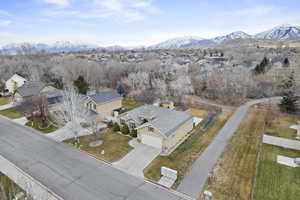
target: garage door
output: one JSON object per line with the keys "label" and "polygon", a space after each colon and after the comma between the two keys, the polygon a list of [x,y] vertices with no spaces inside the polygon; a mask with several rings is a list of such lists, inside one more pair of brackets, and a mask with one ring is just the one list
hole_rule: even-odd
{"label": "garage door", "polygon": [[162,139],[158,137],[154,136],[144,135],[142,135],[141,142],[144,144],[157,148],[161,149],[162,147]]}

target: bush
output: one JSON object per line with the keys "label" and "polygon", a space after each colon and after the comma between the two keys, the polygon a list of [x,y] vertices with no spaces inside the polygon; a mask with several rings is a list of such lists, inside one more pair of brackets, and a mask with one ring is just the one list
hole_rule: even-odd
{"label": "bush", "polygon": [[128,135],[130,132],[129,128],[126,124],[122,127],[121,131],[124,135]]}
{"label": "bush", "polygon": [[138,130],[134,129],[132,130],[130,135],[135,138],[137,137],[137,131]]}
{"label": "bush", "polygon": [[113,127],[113,131],[117,132],[120,131],[120,125],[119,127],[118,123],[114,123]]}

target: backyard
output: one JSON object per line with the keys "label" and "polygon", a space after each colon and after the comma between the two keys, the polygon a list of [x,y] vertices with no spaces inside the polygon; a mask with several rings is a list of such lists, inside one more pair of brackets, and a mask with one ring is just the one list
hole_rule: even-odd
{"label": "backyard", "polygon": [[[79,145],[81,150],[85,151],[99,158],[108,162],[115,162],[121,159],[122,158],[129,152],[133,149],[128,143],[132,138],[112,131],[113,130],[107,129],[104,133],[100,133],[96,135],[92,135],[80,137],[79,139],[80,143]],[[103,143],[99,146],[95,147],[91,147],[89,143],[94,142],[98,140],[101,140]],[[68,144],[74,145],[74,144],[76,140],[74,139],[70,139],[70,140],[63,141]],[[104,150],[104,154],[102,154],[103,149]]]}
{"label": "backyard", "polygon": [[282,113],[278,113],[277,112],[276,117],[271,126],[266,129],[266,134],[274,136],[283,137],[289,139],[295,139],[297,131],[293,129],[290,128],[291,125],[297,125],[299,120],[299,118],[289,115]]}
{"label": "backyard", "polygon": [[199,156],[206,148],[212,141],[214,137],[223,126],[232,114],[232,111],[228,110],[225,110],[221,113],[220,113],[216,120],[200,137],[196,138],[191,146],[188,145],[189,141],[192,137],[200,131],[201,124],[197,126],[195,130],[190,137],[175,150],[171,155],[167,156],[159,156],[153,161],[151,163],[144,171],[145,177],[151,180],[156,181],[160,180],[161,167],[164,166],[178,171],[178,178],[173,187],[175,190],[183,178],[185,174]]}
{"label": "backyard", "polygon": [[124,98],[122,101],[122,107],[126,109],[126,110],[130,110],[134,109],[143,105],[143,103],[137,101],[131,98]]}
{"label": "backyard", "polygon": [[300,151],[297,151],[274,146],[265,144],[262,148],[262,151],[260,157],[260,161],[258,166],[258,170],[254,195],[254,200],[290,200],[298,200],[300,196],[300,168],[293,168],[278,164],[276,160],[277,155],[287,156],[293,158],[300,157]]}

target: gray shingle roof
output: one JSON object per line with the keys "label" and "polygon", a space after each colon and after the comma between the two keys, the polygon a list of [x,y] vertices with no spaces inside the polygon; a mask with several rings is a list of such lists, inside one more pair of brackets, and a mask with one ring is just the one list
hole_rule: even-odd
{"label": "gray shingle roof", "polygon": [[143,106],[135,109],[128,112],[128,115],[133,119],[138,122],[140,122],[142,116],[143,117],[144,117],[152,120],[141,126],[145,126],[150,125],[157,129],[168,138],[171,135],[181,126],[187,121],[193,118],[192,116],[184,112],[176,111],[161,107],[150,105],[145,105]]}
{"label": "gray shingle roof", "polygon": [[23,97],[28,97],[33,96],[37,94],[46,86],[43,82],[37,81],[28,81],[30,82],[25,82],[25,84],[24,85],[17,89],[17,93],[18,93]]}
{"label": "gray shingle roof", "polygon": [[109,90],[111,91],[106,91],[101,93],[90,95],[88,95],[89,98],[97,104],[101,104],[104,103],[109,102],[115,99],[121,98],[121,96],[118,92],[114,90]]}

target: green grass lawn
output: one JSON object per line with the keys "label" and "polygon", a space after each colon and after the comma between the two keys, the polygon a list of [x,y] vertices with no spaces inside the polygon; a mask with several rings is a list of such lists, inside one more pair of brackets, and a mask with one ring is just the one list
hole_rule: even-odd
{"label": "green grass lawn", "polygon": [[14,110],[13,108],[8,108],[10,109],[0,110],[0,115],[2,115],[11,119],[15,119],[23,117],[23,116],[22,114],[15,111]]}
{"label": "green grass lawn", "polygon": [[[118,133],[112,132],[111,130],[107,130],[106,132],[100,135],[94,136],[96,135],[92,135],[80,137],[80,149],[108,162],[115,162],[121,159],[122,158],[129,152],[134,148],[127,143],[133,138],[126,136],[122,135]],[[103,144],[97,147],[89,147],[90,142],[92,142],[96,140],[102,140]],[[63,141],[68,144],[74,144],[75,140],[76,139],[71,139],[69,140]],[[105,150],[105,155],[101,154],[102,150]]]}
{"label": "green grass lawn", "polygon": [[137,102],[136,100],[129,98],[125,98],[122,100],[122,104],[123,108],[126,108],[127,110],[131,110],[141,106],[144,104],[141,102]]}
{"label": "green grass lawn", "polygon": [[258,171],[255,190],[254,196],[253,200],[296,200],[300,199],[300,168],[294,168],[281,165],[276,162],[277,155],[280,155],[294,158],[296,157],[300,157],[300,151],[297,151],[274,146],[270,145],[263,145],[263,147],[260,158],[260,162],[258,167]]}
{"label": "green grass lawn", "polygon": [[45,128],[40,128],[40,122],[37,121],[33,123],[31,122],[27,122],[25,125],[33,128],[38,131],[46,134],[49,133],[56,131],[58,128],[54,126],[51,124],[52,125],[47,125],[47,127]]}
{"label": "green grass lawn", "polygon": [[285,138],[290,139],[295,139],[297,131],[293,129],[290,128],[291,125],[297,125],[300,118],[296,118],[296,117],[281,113],[279,113],[276,118],[273,122],[271,126],[266,129],[266,133],[269,135],[271,135]]}
{"label": "green grass lawn", "polygon": [[8,97],[0,97],[0,106],[3,105],[5,105],[9,103],[10,102],[10,98]]}
{"label": "green grass lawn", "polygon": [[[191,137],[190,137],[176,149],[173,153],[168,156],[159,156],[153,161],[150,164],[144,171],[145,177],[154,181],[158,181],[160,179],[161,167],[164,166],[171,168],[178,171],[178,178],[172,188],[176,188],[179,184],[188,170],[194,162],[212,141],[214,137],[223,126],[228,119],[231,115],[233,111],[226,110],[221,113],[218,118],[212,126],[198,138],[194,142],[191,148],[187,149],[185,148],[186,144]],[[198,131],[200,126],[198,126],[192,135]]]}

